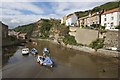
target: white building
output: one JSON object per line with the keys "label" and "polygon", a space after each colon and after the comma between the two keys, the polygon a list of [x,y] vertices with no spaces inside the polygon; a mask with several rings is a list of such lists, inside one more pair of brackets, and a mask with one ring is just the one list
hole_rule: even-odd
{"label": "white building", "polygon": [[119,8],[117,8],[107,11],[105,11],[101,16],[101,25],[107,27],[104,29],[115,29],[116,26],[120,25],[120,13]]}
{"label": "white building", "polygon": [[71,25],[69,26],[74,26],[78,25],[78,19],[76,15],[77,14],[70,14],[69,16],[68,14],[66,21],[66,25],[68,26]]}

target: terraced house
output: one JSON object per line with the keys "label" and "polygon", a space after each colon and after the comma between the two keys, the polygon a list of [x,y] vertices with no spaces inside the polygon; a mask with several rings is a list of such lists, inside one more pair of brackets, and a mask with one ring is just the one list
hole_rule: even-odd
{"label": "terraced house", "polygon": [[[102,11],[98,12],[97,12],[90,14],[89,15],[88,22],[88,26],[90,26],[96,24],[96,25],[102,23],[101,22],[101,15]],[[96,27],[98,26],[94,26]]]}
{"label": "terraced house", "polygon": [[75,13],[71,13],[73,14],[70,14],[66,16],[65,15],[61,21],[61,24],[63,24],[63,23],[68,26],[78,26],[78,18]]}
{"label": "terraced house", "polygon": [[115,29],[119,24],[120,26],[120,9],[118,8],[114,8],[116,9],[109,10],[104,12],[101,16],[101,25],[106,27],[104,28],[106,29]]}
{"label": "terraced house", "polygon": [[91,14],[90,12],[89,15],[84,17],[79,18],[79,21],[80,27],[83,26],[81,27],[85,27],[89,26],[89,27],[94,25],[94,27],[97,27],[101,22],[101,15],[102,11],[98,12],[96,12]]}
{"label": "terraced house", "polygon": [[82,27],[86,27],[88,25],[88,21],[86,20],[88,20],[88,16],[83,17],[79,18],[79,25],[82,29]]}

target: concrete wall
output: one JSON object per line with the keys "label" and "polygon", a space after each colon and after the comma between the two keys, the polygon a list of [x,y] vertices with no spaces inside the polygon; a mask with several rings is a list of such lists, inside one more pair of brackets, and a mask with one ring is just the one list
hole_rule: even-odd
{"label": "concrete wall", "polygon": [[104,43],[105,44],[104,47],[105,48],[109,49],[114,48],[120,48],[120,36],[119,38],[120,34],[120,31],[114,31],[110,30],[106,32],[106,37]]}
{"label": "concrete wall", "polygon": [[90,43],[98,38],[98,31],[97,30],[85,29],[81,29],[79,28],[76,32],[75,38],[78,44],[79,43],[89,45]]}

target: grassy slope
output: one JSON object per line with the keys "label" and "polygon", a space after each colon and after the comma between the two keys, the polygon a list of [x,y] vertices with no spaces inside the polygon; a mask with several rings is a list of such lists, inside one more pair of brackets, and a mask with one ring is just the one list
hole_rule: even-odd
{"label": "grassy slope", "polygon": [[29,36],[31,35],[33,30],[34,30],[35,24],[33,23],[31,24],[25,25],[16,27],[14,30],[18,32],[24,32],[28,33],[28,37]]}
{"label": "grassy slope", "polygon": [[119,7],[120,1],[118,2],[109,2],[102,5],[96,7],[91,10],[83,11],[75,12],[75,13],[78,17],[82,17],[87,16],[89,11],[91,11],[93,13],[104,9],[107,10],[111,10],[111,9]]}

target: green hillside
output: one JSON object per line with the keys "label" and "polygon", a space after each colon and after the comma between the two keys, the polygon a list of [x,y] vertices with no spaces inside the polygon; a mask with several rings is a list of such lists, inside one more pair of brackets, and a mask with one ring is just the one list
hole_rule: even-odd
{"label": "green hillside", "polygon": [[119,7],[120,3],[120,1],[118,2],[109,2],[102,5],[96,7],[91,10],[83,11],[79,11],[74,13],[79,17],[83,17],[88,15],[90,11],[92,13],[100,11],[104,9],[105,10],[109,10]]}
{"label": "green hillside", "polygon": [[119,7],[120,1],[118,2],[109,2],[105,4],[98,6],[92,9],[91,13],[92,11],[92,13],[95,12],[105,9],[103,10],[109,10]]}
{"label": "green hillside", "polygon": [[34,29],[35,25],[36,24],[32,23],[30,24],[29,24],[21,26],[16,27],[14,30],[18,32],[26,32],[28,35],[29,37]]}
{"label": "green hillside", "polygon": [[89,13],[89,11],[78,11],[80,12],[75,12],[75,13],[79,18],[82,17],[87,16]]}

